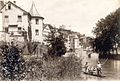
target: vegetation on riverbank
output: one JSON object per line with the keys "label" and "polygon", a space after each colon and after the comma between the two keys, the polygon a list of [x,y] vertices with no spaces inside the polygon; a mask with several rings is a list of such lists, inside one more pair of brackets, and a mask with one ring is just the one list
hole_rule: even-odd
{"label": "vegetation on riverbank", "polygon": [[31,70],[32,71],[28,72],[27,77],[29,79],[37,79],[35,78],[40,79],[48,80],[57,79],[67,79],[65,78],[71,79],[76,78],[80,78],[81,70],[82,69],[81,60],[78,58],[74,56],[69,56],[71,57],[65,57],[49,58],[48,56],[47,60],[43,58],[41,59],[39,59],[31,58],[30,61],[27,62],[27,66],[29,69],[30,70],[30,68],[35,68],[33,69],[35,70],[31,69]]}
{"label": "vegetation on riverbank", "polygon": [[[34,54],[32,58],[31,56],[33,55],[27,55],[27,58],[25,54],[24,56],[22,55],[23,51],[20,51],[21,50],[20,48],[15,45],[14,46],[16,50],[19,50],[20,52],[16,52],[16,54],[12,53],[11,51],[13,51],[12,48],[10,52],[7,52],[6,55],[7,55],[6,57],[7,59],[9,55],[11,57],[17,54],[18,56],[21,55],[23,56],[23,57],[24,62],[24,68],[27,68],[23,70],[24,75],[23,79],[28,81],[31,80],[51,80],[55,79],[53,80],[69,79],[81,78],[82,66],[81,61],[83,60],[77,57],[73,55],[75,54],[69,54],[71,55],[67,57],[59,56],[54,56],[54,57],[46,53],[47,54],[45,54],[41,57],[34,57]],[[5,45],[8,47],[7,50],[10,50],[8,49],[10,47],[11,48],[11,46]],[[1,74],[3,77],[3,74],[1,70]],[[4,50],[5,50],[5,48],[0,48]],[[20,67],[16,67],[19,69],[20,69]],[[12,79],[12,81],[16,80],[14,79]],[[19,59],[16,60],[16,61],[17,62]],[[8,65],[10,65],[9,62]],[[1,60],[3,61],[2,58]],[[1,47],[3,47],[2,45]],[[3,53],[2,51],[1,53]],[[18,80],[20,81],[20,79]],[[29,56],[31,57],[28,57]]]}
{"label": "vegetation on riverbank", "polygon": [[93,42],[93,47],[94,51],[98,52],[100,54],[114,54],[114,53],[118,54],[118,49],[120,46],[120,22],[119,24],[120,18],[120,9],[119,7],[116,11],[111,13],[104,18],[102,18],[96,23],[96,27],[94,27],[93,33],[94,33],[96,37],[94,41]]}

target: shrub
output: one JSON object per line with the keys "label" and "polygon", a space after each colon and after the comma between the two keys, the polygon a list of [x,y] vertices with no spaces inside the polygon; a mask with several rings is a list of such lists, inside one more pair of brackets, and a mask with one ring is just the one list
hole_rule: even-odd
{"label": "shrub", "polygon": [[11,81],[16,80],[20,80],[24,78],[25,76],[25,72],[26,68],[25,65],[25,61],[21,55],[21,53],[17,47],[12,45],[11,46],[3,45],[1,49],[2,49],[3,57],[2,61],[1,62],[1,68],[2,78],[5,79],[10,79]]}

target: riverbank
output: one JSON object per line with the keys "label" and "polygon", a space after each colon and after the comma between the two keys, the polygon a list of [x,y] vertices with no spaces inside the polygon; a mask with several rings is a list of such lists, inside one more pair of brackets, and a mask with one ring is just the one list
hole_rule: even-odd
{"label": "riverbank", "polygon": [[61,81],[65,79],[71,80],[72,79],[81,78],[82,66],[81,61],[83,60],[73,55],[68,56],[70,57],[55,57],[53,58],[49,56],[44,56],[41,58],[35,58],[33,57],[26,61],[28,62],[26,62],[27,66],[26,64],[28,71],[26,77],[27,78],[23,79],[28,81],[31,80],[34,81],[32,80],[36,81],[34,80],[38,81],[36,80],[40,81],[38,80],[45,81],[59,81],[59,80]]}
{"label": "riverbank", "polygon": [[99,58],[104,59],[108,58],[109,59],[120,60],[120,54],[106,54],[108,55],[105,54],[103,55],[99,55]]}

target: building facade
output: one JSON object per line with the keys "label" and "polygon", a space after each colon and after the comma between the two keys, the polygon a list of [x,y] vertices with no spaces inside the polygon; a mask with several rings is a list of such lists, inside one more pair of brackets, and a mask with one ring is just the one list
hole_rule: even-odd
{"label": "building facade", "polygon": [[[69,50],[72,49],[74,51],[80,47],[80,42],[78,37],[78,33],[77,32],[73,32],[73,31],[62,28],[58,28],[51,26],[53,25],[48,24],[44,24],[43,31],[43,40],[46,40],[48,35],[53,31],[57,30],[55,31],[57,31],[58,34],[58,32],[62,34],[63,34],[64,38],[66,39],[65,44],[67,51],[71,51]],[[44,41],[44,44],[46,44],[48,43]]]}
{"label": "building facade", "polygon": [[[1,2],[2,6],[1,4],[0,16],[1,14],[0,20],[2,20],[2,21],[1,25],[2,24],[0,31],[0,37],[1,37],[0,41],[2,40],[7,42],[16,41],[14,40],[18,41],[22,41],[21,42],[25,41],[25,39],[31,40],[29,39],[31,38],[32,43],[33,42],[40,42],[46,44],[48,43],[45,41],[47,37],[52,31],[56,30],[58,32],[62,33],[63,35],[67,40],[65,43],[67,50],[68,52],[71,48],[74,52],[75,49],[79,48],[80,44],[79,38],[78,37],[78,33],[76,32],[74,32],[70,30],[68,30],[63,27],[59,28],[55,28],[55,27],[49,24],[43,24],[44,17],[43,19],[42,15],[41,17],[37,10],[35,6],[34,1],[29,12],[25,11],[25,10],[18,6],[17,6],[15,1],[13,2],[9,1],[5,4],[2,3],[4,2]],[[25,37],[23,33],[26,32],[27,37]],[[30,35],[31,37],[29,37]]]}
{"label": "building facade", "polygon": [[18,6],[17,6],[15,1],[13,2],[8,1],[1,9],[2,17],[2,27],[0,31],[4,31],[8,36],[9,37],[5,40],[9,42],[13,40],[18,40],[15,38],[24,38],[23,36],[23,32],[26,32],[27,34],[27,39],[30,40],[29,38],[29,34],[31,34],[31,40],[37,42],[42,42],[42,35],[43,23],[43,19],[45,19],[41,16],[39,14],[37,11],[36,7],[35,9],[35,5],[33,2],[30,12],[28,12]]}

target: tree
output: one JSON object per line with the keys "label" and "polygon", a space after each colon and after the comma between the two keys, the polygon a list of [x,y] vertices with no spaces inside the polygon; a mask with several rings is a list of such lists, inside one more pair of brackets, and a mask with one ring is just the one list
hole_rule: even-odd
{"label": "tree", "polygon": [[120,19],[120,8],[118,8],[115,12],[111,13],[104,18],[100,19],[97,23],[95,28],[94,28],[93,32],[96,36],[96,37],[93,43],[93,47],[95,51],[101,53],[101,54],[105,54],[106,52],[106,54],[110,53],[111,49],[113,51],[115,50],[117,54],[117,49],[120,44],[119,42],[120,38],[120,31],[119,33],[120,29],[120,21],[119,23]]}
{"label": "tree", "polygon": [[3,79],[10,79],[11,81],[18,80],[18,81],[22,80],[25,76],[26,69],[25,65],[25,61],[21,55],[20,56],[21,52],[17,47],[13,45],[9,46],[8,45],[4,45],[3,48],[0,48],[4,51],[2,51],[3,55],[3,60],[2,58],[1,65],[2,69],[1,70]]}
{"label": "tree", "polygon": [[65,40],[65,39],[62,33],[59,32],[54,29],[52,32],[51,30],[51,32],[47,38],[47,40],[46,40],[48,44],[48,54],[51,56],[61,56],[65,54],[66,53]]}
{"label": "tree", "polygon": [[25,42],[25,47],[27,48],[28,54],[35,54],[37,47],[39,43],[37,42],[32,42],[32,34],[31,25],[31,21],[30,23],[31,18],[29,18],[28,25],[28,31],[22,31],[22,34],[24,38]]}

